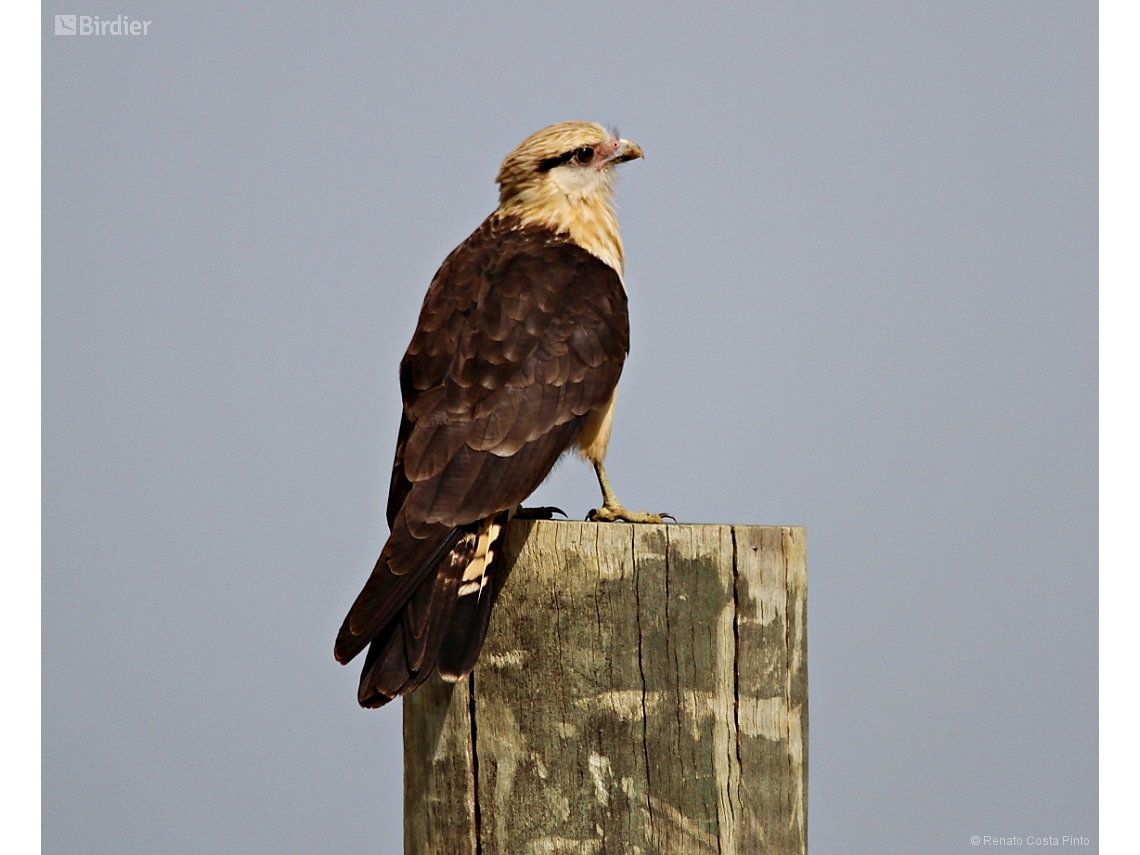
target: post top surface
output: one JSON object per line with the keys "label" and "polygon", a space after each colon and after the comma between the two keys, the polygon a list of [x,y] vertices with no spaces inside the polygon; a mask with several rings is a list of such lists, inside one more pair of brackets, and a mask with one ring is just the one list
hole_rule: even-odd
{"label": "post top surface", "polygon": [[562,526],[590,527],[595,529],[606,528],[619,529],[623,527],[647,531],[729,528],[741,530],[773,531],[780,530],[790,530],[806,534],[806,527],[791,525],[767,525],[724,523],[674,522],[659,524],[612,522],[596,522],[568,519],[536,520],[516,520],[512,520],[512,525],[524,525],[545,526],[549,525]]}

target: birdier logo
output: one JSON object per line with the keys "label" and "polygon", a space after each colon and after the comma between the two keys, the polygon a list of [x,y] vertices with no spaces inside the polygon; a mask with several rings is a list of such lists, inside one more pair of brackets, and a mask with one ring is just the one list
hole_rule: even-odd
{"label": "birdier logo", "polygon": [[147,36],[152,21],[131,20],[128,16],[117,15],[115,19],[102,19],[98,16],[57,15],[55,17],[55,35],[84,36]]}

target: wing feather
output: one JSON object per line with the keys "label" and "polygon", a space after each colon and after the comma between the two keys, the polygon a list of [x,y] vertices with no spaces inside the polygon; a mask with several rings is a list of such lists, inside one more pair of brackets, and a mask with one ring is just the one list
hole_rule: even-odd
{"label": "wing feather", "polygon": [[415,333],[399,369],[404,408],[393,465],[387,515],[392,532],[369,579],[345,621],[335,647],[338,660],[346,662],[371,643],[361,680],[360,703],[372,707],[413,689],[437,666],[450,676],[468,673],[479,653],[502,572],[503,549],[484,564],[486,595],[460,597],[461,580],[472,555],[472,530],[520,504],[543,481],[558,458],[574,444],[590,410],[604,406],[613,395],[630,344],[626,299],[618,273],[564,236],[493,216],[447,258],[428,290]]}

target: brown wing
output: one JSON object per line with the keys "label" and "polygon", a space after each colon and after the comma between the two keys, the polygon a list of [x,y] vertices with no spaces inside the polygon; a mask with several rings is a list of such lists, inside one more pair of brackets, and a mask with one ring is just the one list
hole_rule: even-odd
{"label": "brown wing", "polygon": [[[349,613],[337,639],[336,657],[346,663],[375,639],[367,661],[361,690],[363,704],[366,687],[418,684],[431,670],[442,635],[455,636],[437,624],[453,609],[457,590],[480,522],[518,505],[543,481],[559,456],[573,446],[588,411],[606,403],[614,392],[628,349],[628,317],[624,290],[616,271],[563,236],[492,217],[448,257],[430,286],[415,335],[402,362],[400,374],[404,408],[392,475],[387,514],[392,533],[369,580]],[[477,610],[484,629],[490,606],[482,601]],[[396,651],[402,650],[408,677],[401,674]],[[467,662],[469,652],[447,658]]]}

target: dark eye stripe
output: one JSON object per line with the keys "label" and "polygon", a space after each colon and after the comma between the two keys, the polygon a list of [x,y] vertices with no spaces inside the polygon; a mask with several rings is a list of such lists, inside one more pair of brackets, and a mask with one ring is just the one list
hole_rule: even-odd
{"label": "dark eye stripe", "polygon": [[539,163],[538,170],[541,174],[547,172],[556,167],[564,164],[570,161],[575,155],[576,151],[570,151],[550,158],[544,159]]}
{"label": "dark eye stripe", "polygon": [[545,173],[558,166],[563,165],[576,158],[581,154],[585,155],[585,160],[579,159],[579,162],[588,162],[593,156],[593,148],[585,147],[569,151],[547,159],[540,161],[538,168],[538,173]]}

